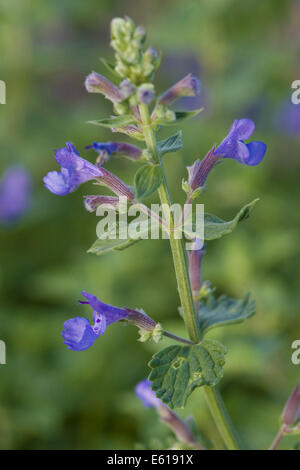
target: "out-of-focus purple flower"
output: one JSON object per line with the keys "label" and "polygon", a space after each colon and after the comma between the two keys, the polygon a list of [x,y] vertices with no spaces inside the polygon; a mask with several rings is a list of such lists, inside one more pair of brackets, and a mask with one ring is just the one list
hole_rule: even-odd
{"label": "out-of-focus purple flower", "polygon": [[142,155],[142,150],[134,145],[123,142],[107,142],[103,143],[99,142],[93,142],[92,145],[87,146],[86,149],[94,149],[104,160],[108,159],[110,155],[115,154],[124,156],[131,159],[136,160],[140,159]]}
{"label": "out-of-focus purple flower", "polygon": [[151,407],[159,408],[160,407],[165,406],[161,401],[161,400],[156,397],[155,393],[151,388],[151,382],[147,379],[145,379],[141,381],[136,385],[135,392],[136,396],[142,401],[143,406],[148,408]]}
{"label": "out-of-focus purple flower", "polygon": [[79,185],[87,181],[101,177],[103,174],[100,169],[86,160],[80,157],[78,152],[72,143],[67,142],[65,147],[58,150],[55,154],[55,158],[57,162],[61,167],[61,172],[53,171],[48,173],[43,179],[45,187],[54,194],[59,195],[65,195],[77,189]]}
{"label": "out-of-focus purple flower", "polygon": [[177,437],[179,441],[187,444],[191,447],[196,449],[203,450],[203,448],[196,440],[193,434],[185,422],[175,413],[168,408],[160,399],[156,397],[155,392],[151,388],[151,383],[147,378],[138,383],[135,389],[135,393],[137,397],[141,400],[144,407],[148,408],[155,407],[162,422],[163,422],[169,426]]}
{"label": "out-of-focus purple flower", "polygon": [[253,133],[255,128],[254,122],[249,119],[241,119],[239,120],[235,120],[229,131],[229,133],[219,146],[215,149],[214,154],[224,158],[230,158],[249,166],[254,166],[260,163],[264,156],[266,151],[266,144],[258,141],[253,141],[249,143],[244,143],[244,140],[249,139]]}
{"label": "out-of-focus purple flower", "polygon": [[289,101],[280,106],[279,110],[275,113],[274,123],[279,132],[283,132],[289,136],[296,137],[300,137],[300,105],[295,105]]}
{"label": "out-of-focus purple flower", "polygon": [[299,417],[300,409],[300,387],[298,383],[294,389],[291,394],[285,405],[282,416],[282,423],[289,426],[296,422],[297,418]]}
{"label": "out-of-focus purple flower", "polygon": [[32,186],[31,183],[31,179],[28,172],[24,168],[16,166],[8,168],[4,174],[0,183],[0,222],[5,223],[11,223],[17,221],[24,213],[27,210],[30,203],[31,191]]}
{"label": "out-of-focus purple flower", "polygon": [[158,104],[165,106],[169,106],[177,99],[181,97],[186,97],[195,96],[200,93],[200,82],[198,78],[189,74],[183,78],[164,93],[159,99]]}

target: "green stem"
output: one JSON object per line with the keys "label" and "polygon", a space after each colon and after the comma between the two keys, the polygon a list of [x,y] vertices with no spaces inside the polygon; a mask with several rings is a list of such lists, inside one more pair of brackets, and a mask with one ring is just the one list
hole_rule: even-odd
{"label": "green stem", "polygon": [[237,438],[236,438],[234,429],[232,425],[223,401],[221,396],[218,390],[213,387],[203,386],[203,388],[205,395],[209,408],[219,432],[226,446],[230,450],[238,450]]}
{"label": "green stem", "polygon": [[[173,258],[179,294],[184,315],[185,322],[191,340],[198,344],[199,338],[193,299],[188,274],[187,262],[182,239],[176,239],[172,230],[174,223],[173,215],[168,210],[168,214],[170,217],[170,242]],[[140,105],[140,111],[145,139],[147,147],[152,156],[155,161],[160,164],[163,178],[163,182],[158,191],[160,197],[161,203],[166,205],[169,209],[172,203],[163,167],[160,161],[157,149],[155,137],[152,128],[148,109],[147,105]]]}
{"label": "green stem", "polygon": [[[176,276],[179,295],[184,315],[184,320],[191,340],[195,343],[200,342],[199,332],[197,326],[196,316],[188,272],[188,268],[183,239],[176,239],[172,230],[170,232],[170,242]],[[217,391],[212,387],[205,386],[204,388],[209,407],[219,431],[228,449],[239,449],[232,429],[232,425],[221,397]],[[163,177],[163,181],[158,191],[160,198],[162,204],[167,204],[170,208],[172,202],[163,166],[158,154],[156,142],[147,105],[143,104],[139,107],[143,131],[147,148],[155,162],[160,165]],[[170,223],[172,228],[174,221],[170,213]]]}

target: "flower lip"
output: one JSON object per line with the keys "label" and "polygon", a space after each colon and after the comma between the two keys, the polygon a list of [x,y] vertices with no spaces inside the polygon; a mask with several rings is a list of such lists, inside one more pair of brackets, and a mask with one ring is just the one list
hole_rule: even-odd
{"label": "flower lip", "polygon": [[65,195],[76,190],[81,184],[87,181],[101,177],[103,173],[100,168],[92,164],[86,160],[80,157],[78,152],[72,143],[68,142],[67,141],[66,146],[56,151],[55,156],[56,161],[61,167],[61,172],[53,171],[48,173],[43,179],[45,187],[53,193],[57,195]]}
{"label": "flower lip", "polygon": [[214,155],[223,158],[230,158],[249,166],[253,166],[257,165],[261,162],[265,155],[267,147],[265,143],[257,141],[253,141],[249,143],[245,143],[244,140],[250,138],[255,129],[255,125],[252,120],[244,118],[245,119],[235,120],[230,129],[228,134],[219,146],[215,149]]}

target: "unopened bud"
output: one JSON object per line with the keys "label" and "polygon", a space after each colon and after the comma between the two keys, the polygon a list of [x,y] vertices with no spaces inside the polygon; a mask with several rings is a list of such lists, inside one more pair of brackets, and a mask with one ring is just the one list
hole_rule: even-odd
{"label": "unopened bud", "polygon": [[189,74],[170,88],[161,96],[158,103],[167,106],[171,105],[174,101],[180,97],[184,97],[195,96],[200,93],[200,82],[198,78],[194,77],[190,74]]}
{"label": "unopened bud", "polygon": [[291,394],[285,405],[282,416],[282,420],[283,424],[285,424],[289,426],[293,424],[297,419],[300,411],[300,387],[298,383],[294,389]]}
{"label": "unopened bud", "polygon": [[138,99],[140,103],[149,104],[152,102],[155,96],[155,92],[153,84],[149,83],[148,83],[141,85],[138,89]]}
{"label": "unopened bud", "polygon": [[89,93],[99,93],[103,94],[106,98],[115,103],[122,101],[122,96],[119,89],[116,86],[103,76],[95,72],[91,72],[87,77],[85,81],[85,85],[86,89]]}
{"label": "unopened bud", "polygon": [[90,212],[94,212],[100,205],[107,204],[111,205],[117,208],[119,204],[119,199],[120,198],[111,196],[95,195],[86,195],[88,196],[84,196],[84,203],[86,210]]}

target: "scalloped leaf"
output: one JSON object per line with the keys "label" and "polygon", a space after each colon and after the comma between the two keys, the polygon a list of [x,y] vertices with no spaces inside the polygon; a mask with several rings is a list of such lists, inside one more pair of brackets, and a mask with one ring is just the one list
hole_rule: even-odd
{"label": "scalloped leaf", "polygon": [[175,152],[179,150],[183,147],[182,136],[182,132],[180,129],[180,131],[173,135],[157,143],[158,153],[159,151],[160,156],[162,156],[167,153],[171,152]]}
{"label": "scalloped leaf", "polygon": [[210,295],[207,300],[199,302],[198,314],[199,316],[199,327],[201,334],[205,334],[210,330],[214,328],[240,323],[253,316],[256,311],[255,301],[250,299],[250,295],[249,293],[241,300],[233,299],[223,295],[216,299],[213,295]]}
{"label": "scalloped leaf", "polygon": [[183,408],[188,398],[195,388],[205,385],[211,386],[215,386],[223,376],[223,367],[225,360],[226,349],[224,345],[215,340],[205,339],[201,343],[190,346],[180,346],[176,345],[170,346],[155,354],[149,364],[152,370],[149,376],[149,380],[152,381],[152,389],[156,392],[156,396],[171,408]]}

